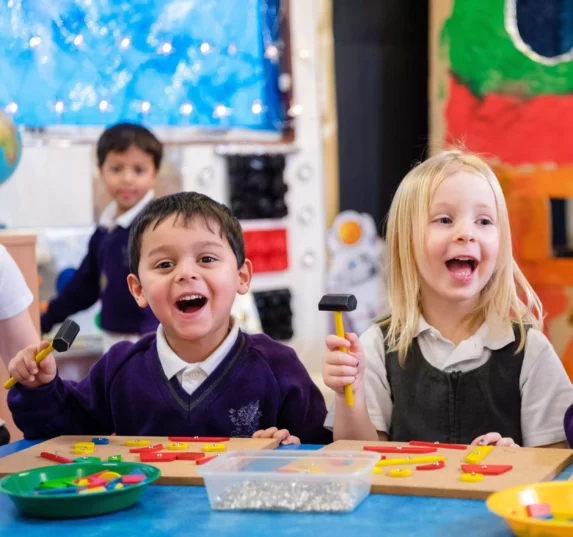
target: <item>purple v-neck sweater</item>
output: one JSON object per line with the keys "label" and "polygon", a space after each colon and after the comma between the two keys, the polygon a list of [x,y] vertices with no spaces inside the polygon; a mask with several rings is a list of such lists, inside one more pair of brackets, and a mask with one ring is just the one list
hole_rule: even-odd
{"label": "purple v-neck sweater", "polygon": [[64,381],[57,376],[50,384],[37,388],[27,388],[19,384],[9,391],[8,402],[15,422],[27,439],[76,434],[144,436],[216,436],[249,437],[257,430],[275,426],[287,429],[304,443],[329,443],[332,439],[331,433],[323,427],[326,411],[324,398],[293,350],[264,335],[247,335],[240,332],[235,344],[213,373],[189,396],[174,376],[170,381],[165,376],[157,352],[155,335],[146,336],[136,343],[122,342],[115,345],[92,367],[87,377],[79,383]]}
{"label": "purple v-neck sweater", "polygon": [[128,241],[130,229],[117,226],[112,231],[100,226],[96,229],[89,242],[88,253],[70,281],[66,285],[59,295],[51,300],[47,310],[41,317],[41,329],[43,334],[49,332],[55,324],[63,322],[68,316],[88,308],[101,298],[101,328],[106,331],[124,334],[143,334],[155,331],[159,322],[149,307],[140,308],[131,294],[127,282],[129,272],[128,259]]}

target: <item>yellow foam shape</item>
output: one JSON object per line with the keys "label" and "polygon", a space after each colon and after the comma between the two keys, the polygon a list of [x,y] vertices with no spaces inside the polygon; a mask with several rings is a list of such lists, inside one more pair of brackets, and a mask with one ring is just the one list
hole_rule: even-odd
{"label": "yellow foam shape", "polygon": [[91,448],[91,449],[95,448],[95,443],[93,442],[79,442],[74,444],[74,449],[87,448]]}
{"label": "yellow foam shape", "polygon": [[224,444],[222,443],[218,443],[214,444],[205,444],[203,448],[204,452],[222,452],[226,449]]}
{"label": "yellow foam shape", "polygon": [[412,475],[412,469],[404,469],[401,468],[397,469],[391,469],[388,474],[391,477],[400,478],[404,477],[408,477]]}
{"label": "yellow foam shape", "polygon": [[183,442],[176,442],[168,444],[167,449],[170,450],[183,450],[187,449],[188,445],[187,443]]}
{"label": "yellow foam shape", "polygon": [[430,463],[437,462],[446,461],[446,457],[440,456],[424,456],[422,457],[412,457],[404,458],[386,459],[376,462],[376,466],[387,466],[404,465],[408,465],[412,464],[415,465],[425,463]]}
{"label": "yellow foam shape", "polygon": [[134,440],[129,440],[125,442],[125,445],[129,447],[147,447],[151,445],[150,441],[146,440],[141,440],[138,439]]}
{"label": "yellow foam shape", "polygon": [[73,454],[80,455],[84,455],[91,454],[95,451],[94,450],[93,448],[81,447],[83,448],[78,448],[73,450]]}
{"label": "yellow foam shape", "polygon": [[98,475],[98,478],[105,479],[106,481],[110,481],[114,479],[122,477],[121,476],[121,474],[111,471],[105,471]]}
{"label": "yellow foam shape", "polygon": [[375,466],[373,470],[373,473],[376,474],[383,474],[384,471],[383,468],[377,467]]}
{"label": "yellow foam shape", "polygon": [[85,486],[89,485],[90,481],[87,479],[80,479],[77,483],[78,486]]}
{"label": "yellow foam shape", "polygon": [[120,489],[124,488],[124,485],[121,483],[117,483],[114,488],[115,489]]}
{"label": "yellow foam shape", "polygon": [[555,511],[551,510],[555,520],[564,521],[568,521],[573,518],[573,512],[569,511]]}
{"label": "yellow foam shape", "polygon": [[103,492],[107,490],[104,486],[100,486],[102,487],[96,487],[89,489],[81,490],[77,492],[80,494],[88,494],[98,492]]}
{"label": "yellow foam shape", "polygon": [[469,464],[478,464],[490,453],[494,446],[484,446],[482,447],[477,447],[464,458],[465,462]]}
{"label": "yellow foam shape", "polygon": [[483,480],[483,474],[475,473],[471,472],[473,473],[463,473],[460,478],[461,481],[466,482],[479,482]]}

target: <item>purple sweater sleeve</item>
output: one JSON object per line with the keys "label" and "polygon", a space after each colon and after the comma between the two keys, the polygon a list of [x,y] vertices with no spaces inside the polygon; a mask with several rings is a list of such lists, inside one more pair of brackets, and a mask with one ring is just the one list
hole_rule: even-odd
{"label": "purple sweater sleeve", "polygon": [[68,316],[91,307],[98,299],[100,294],[100,271],[98,267],[98,251],[104,232],[98,228],[90,239],[87,254],[72,278],[65,286],[61,293],[50,301],[48,309],[41,317],[41,330],[43,334],[49,332],[55,324],[63,322]]}
{"label": "purple sweater sleeve", "polygon": [[332,433],[323,427],[327,412],[325,401],[322,394],[311,378],[306,369],[294,351],[289,348],[287,352],[281,353],[280,357],[273,360],[272,367],[281,390],[282,402],[276,426],[280,429],[285,428],[292,434],[299,437],[303,444],[327,444],[332,442]]}
{"label": "purple sweater sleeve", "polygon": [[120,343],[94,364],[87,377],[80,382],[64,381],[58,376],[49,384],[38,388],[28,388],[20,384],[13,387],[8,394],[8,404],[13,416],[14,422],[23,433],[26,439],[49,438],[61,435],[78,435],[83,434],[108,435],[114,432],[113,418],[109,402],[109,386],[122,360],[111,360],[113,354],[126,344]]}

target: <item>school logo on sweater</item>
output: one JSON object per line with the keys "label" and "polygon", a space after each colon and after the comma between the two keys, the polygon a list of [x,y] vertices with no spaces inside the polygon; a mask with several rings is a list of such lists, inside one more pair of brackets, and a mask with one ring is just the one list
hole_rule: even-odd
{"label": "school logo on sweater", "polygon": [[237,410],[233,409],[229,409],[229,418],[234,427],[231,436],[236,437],[251,437],[259,428],[259,422],[262,414],[259,409],[260,405],[260,401],[257,400],[242,407]]}

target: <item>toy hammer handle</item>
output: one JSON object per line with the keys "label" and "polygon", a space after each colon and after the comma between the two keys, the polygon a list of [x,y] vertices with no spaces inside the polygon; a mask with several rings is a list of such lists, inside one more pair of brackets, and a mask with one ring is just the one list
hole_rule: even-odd
{"label": "toy hammer handle", "polygon": [[[53,351],[53,345],[51,342],[47,347],[38,353],[35,357],[36,363],[39,363],[44,359]],[[10,379],[4,384],[4,388],[8,390],[15,385],[17,381],[14,377],[10,377]]]}
{"label": "toy hammer handle", "polygon": [[[344,329],[342,311],[333,311],[336,333],[338,337],[345,338],[345,331]],[[354,406],[354,401],[352,387],[351,385],[346,385],[344,388],[345,397],[347,406]],[[345,348],[339,348],[342,352],[346,353],[349,351]]]}

